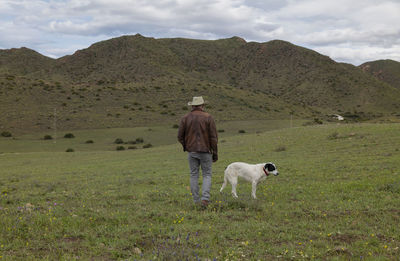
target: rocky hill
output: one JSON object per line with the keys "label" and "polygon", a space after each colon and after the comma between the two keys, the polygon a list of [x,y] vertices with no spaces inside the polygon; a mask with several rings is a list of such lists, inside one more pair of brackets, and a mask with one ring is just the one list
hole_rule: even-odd
{"label": "rocky hill", "polygon": [[368,119],[397,114],[400,102],[400,91],[392,83],[365,73],[362,68],[336,62],[314,51],[283,41],[276,40],[264,43],[247,42],[238,37],[211,41],[176,38],[172,39],[155,39],[137,35],[120,37],[96,43],[88,48],[58,59],[51,59],[26,48],[6,50],[0,50],[0,90],[1,108],[0,128],[24,131],[51,129],[55,123],[61,129],[84,128],[124,127],[163,122],[176,123],[181,115],[188,110],[186,103],[192,96],[203,95],[209,102],[208,110],[219,120],[286,118],[291,114],[299,118],[324,118],[333,113],[343,114],[356,119]]}
{"label": "rocky hill", "polygon": [[394,60],[376,60],[378,61],[373,61],[365,63],[359,66],[363,71],[373,76],[382,81],[383,81],[400,90],[400,62],[392,61]]}

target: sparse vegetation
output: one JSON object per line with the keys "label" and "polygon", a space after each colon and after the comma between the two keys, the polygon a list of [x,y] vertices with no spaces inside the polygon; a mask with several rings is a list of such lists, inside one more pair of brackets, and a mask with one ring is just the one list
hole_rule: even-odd
{"label": "sparse vegetation", "polygon": [[12,133],[8,131],[3,131],[2,133],[1,131],[1,136],[4,137],[12,137]]}
{"label": "sparse vegetation", "polygon": [[72,133],[66,133],[64,136],[64,138],[70,138],[68,139],[72,138],[75,138],[74,134]]}
{"label": "sparse vegetation", "polygon": [[314,118],[314,123],[317,124],[323,124],[322,120],[318,118]]}
{"label": "sparse vegetation", "polygon": [[282,145],[279,146],[273,151],[277,152],[281,152],[286,151],[286,146]]}
{"label": "sparse vegetation", "polygon": [[70,148],[69,148],[65,151],[68,152],[74,152],[74,149]]}
{"label": "sparse vegetation", "polygon": [[124,142],[122,138],[116,138],[114,142],[116,144],[123,144]]}
{"label": "sparse vegetation", "polygon": [[47,134],[48,135],[46,135],[42,138],[45,140],[51,140],[54,138],[52,136]]}
{"label": "sparse vegetation", "polygon": [[144,139],[140,137],[138,138],[136,138],[136,143],[139,144],[144,142]]}
{"label": "sparse vegetation", "polygon": [[143,145],[143,148],[150,148],[154,146],[150,143]]}
{"label": "sparse vegetation", "polygon": [[117,145],[116,150],[119,151],[125,150],[125,147],[123,146],[118,146]]}

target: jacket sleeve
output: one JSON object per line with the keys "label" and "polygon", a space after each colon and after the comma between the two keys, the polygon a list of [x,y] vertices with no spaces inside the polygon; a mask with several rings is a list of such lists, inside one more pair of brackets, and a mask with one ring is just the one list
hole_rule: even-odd
{"label": "jacket sleeve", "polygon": [[218,153],[218,148],[217,144],[218,142],[218,138],[215,121],[214,120],[212,116],[210,116],[209,128],[209,132],[210,142],[211,153],[217,157]]}
{"label": "jacket sleeve", "polygon": [[185,120],[183,117],[180,122],[178,132],[178,137],[177,135],[178,140],[182,145],[184,151],[186,151],[185,140],[185,131],[186,127],[185,124]]}

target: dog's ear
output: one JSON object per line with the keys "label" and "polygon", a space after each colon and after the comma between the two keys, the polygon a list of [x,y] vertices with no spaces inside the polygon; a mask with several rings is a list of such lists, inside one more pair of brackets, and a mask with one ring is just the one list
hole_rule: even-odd
{"label": "dog's ear", "polygon": [[263,167],[269,171],[273,171],[276,170],[276,166],[272,163],[265,163],[267,164]]}

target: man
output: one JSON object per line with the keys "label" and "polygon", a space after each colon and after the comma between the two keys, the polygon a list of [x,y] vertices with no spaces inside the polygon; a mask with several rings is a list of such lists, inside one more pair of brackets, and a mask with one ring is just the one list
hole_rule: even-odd
{"label": "man", "polygon": [[[178,141],[183,145],[183,150],[188,152],[188,158],[190,170],[190,186],[193,199],[196,204],[201,203],[202,206],[207,207],[210,197],[211,184],[212,166],[212,162],[216,162],[218,159],[218,153],[217,146],[218,140],[215,122],[212,116],[204,111],[204,100],[202,96],[198,97],[193,97],[193,101],[188,103],[188,105],[193,107],[191,111],[182,117],[179,128],[178,135]],[[200,199],[198,182],[199,176],[199,168],[201,165],[203,179],[202,190],[202,194]]]}

